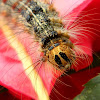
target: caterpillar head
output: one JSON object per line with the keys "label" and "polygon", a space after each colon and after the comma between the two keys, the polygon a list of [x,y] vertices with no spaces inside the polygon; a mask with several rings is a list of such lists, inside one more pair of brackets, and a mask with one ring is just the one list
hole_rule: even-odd
{"label": "caterpillar head", "polygon": [[72,49],[73,46],[71,45],[73,45],[70,41],[69,45],[67,42],[67,44],[62,42],[63,43],[56,43],[49,47],[48,52],[46,54],[47,58],[48,56],[48,61],[54,65],[58,66],[58,68],[66,70],[66,69],[70,68],[70,67],[75,59],[75,55],[73,50]]}

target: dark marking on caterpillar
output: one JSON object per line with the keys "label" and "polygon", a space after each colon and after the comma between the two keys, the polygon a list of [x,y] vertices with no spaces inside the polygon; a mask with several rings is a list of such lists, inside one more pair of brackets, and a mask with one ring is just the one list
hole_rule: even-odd
{"label": "dark marking on caterpillar", "polygon": [[[51,5],[48,4],[38,0],[0,0],[1,1],[7,5],[11,6],[14,10],[19,12],[26,20],[32,27],[30,28],[34,31],[36,39],[36,40],[40,41],[41,45],[42,52],[44,52],[44,58],[45,58],[51,63],[57,67],[58,68],[64,67],[62,68],[66,70],[69,66],[70,68],[75,59],[74,48],[72,47],[74,47],[72,43],[69,39],[69,36],[67,30],[65,30],[63,26],[62,21],[58,15],[58,13],[52,8],[53,9],[49,9]],[[60,31],[60,33],[58,29],[62,29]]]}
{"label": "dark marking on caterpillar", "polygon": [[59,66],[59,68],[62,67],[62,63],[58,55],[55,55],[55,60],[56,62]]}
{"label": "dark marking on caterpillar", "polygon": [[59,54],[65,61],[70,62],[69,58],[67,57],[65,53],[61,52],[59,52]]}

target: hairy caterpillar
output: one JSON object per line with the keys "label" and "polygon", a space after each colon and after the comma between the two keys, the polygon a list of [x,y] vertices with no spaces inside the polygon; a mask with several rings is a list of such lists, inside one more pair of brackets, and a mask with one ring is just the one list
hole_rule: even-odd
{"label": "hairy caterpillar", "polygon": [[[43,45],[43,41],[42,43],[41,39],[45,40],[45,38],[43,38],[44,36],[45,34],[43,33],[42,34],[40,33],[38,35],[38,37],[35,31],[35,35],[36,41],[39,41],[37,42],[41,43],[41,47],[43,47],[42,50],[45,54],[45,56],[46,56],[46,54],[47,52],[47,56],[48,54],[47,50],[48,51],[48,47],[49,49],[49,50],[53,51],[54,48],[56,48],[55,45],[58,45],[57,48],[59,45],[59,43],[57,44],[56,41],[61,43],[64,43],[62,41],[58,41],[55,39],[57,38],[55,34],[54,33],[55,37],[54,35],[55,38],[53,40],[52,38],[53,41],[50,40],[50,42],[49,43],[51,44],[46,45],[48,44],[44,45]],[[25,21],[29,21],[30,22],[31,15],[30,15],[25,11],[29,11],[29,9],[28,10],[26,9],[23,11],[21,9],[19,11],[20,13],[22,11],[22,15],[25,16],[22,18],[25,18]],[[17,13],[18,11],[18,9],[15,8],[20,7],[22,7],[22,9],[24,9],[25,7],[24,8],[22,6],[23,4],[24,3],[20,4],[16,3],[15,5],[12,5],[10,1],[11,6],[10,4],[10,6],[14,9],[15,12],[17,10]],[[53,36],[50,32],[50,34],[46,34],[46,36],[46,40],[49,41],[49,39],[47,39],[48,36],[51,40],[51,37]],[[62,65],[59,64],[59,65],[56,63],[55,62],[54,57],[53,59],[54,63],[53,64],[60,67],[61,70]],[[66,39],[70,40],[64,35],[66,34],[59,34],[59,36],[66,37],[66,38]],[[31,29],[31,32],[34,31],[33,27],[35,26],[28,28]],[[57,23],[57,25],[53,25],[58,27],[58,23],[61,24],[59,26],[64,24],[59,23],[60,21]],[[28,5],[28,2],[26,1],[25,0],[26,4],[25,2],[24,6],[27,5]],[[42,31],[45,31],[40,29],[39,32],[43,32]],[[42,57],[42,61],[43,63],[43,59],[45,62],[45,58],[44,56],[44,60]],[[66,65],[67,62],[62,63],[65,65]],[[49,28],[48,30],[52,32],[51,28],[50,30]],[[49,19],[52,20],[50,23],[55,19]],[[39,36],[42,35],[43,36],[42,38],[40,37]],[[3,0],[5,1],[5,5],[7,0]],[[45,24],[45,21],[43,21],[43,24]],[[45,8],[43,12],[44,14],[45,10]],[[59,38],[61,40],[64,38]],[[53,9],[52,12],[55,12]],[[43,15],[41,14],[41,16],[45,16]],[[39,20],[40,21],[42,18],[39,19]],[[42,28],[40,26],[39,26],[39,28]],[[45,4],[44,2],[42,5]],[[46,51],[47,49],[46,53],[45,52],[45,49]],[[46,7],[46,6],[47,5],[43,6]],[[40,14],[40,12],[37,13]],[[36,23],[38,21],[37,19]],[[51,43],[52,41],[54,43]],[[54,46],[51,45],[54,44]],[[73,52],[72,55],[74,55]],[[62,58],[59,59],[62,60]],[[65,68],[64,68],[65,70],[67,69]],[[26,16],[29,15],[28,17]],[[48,35],[52,35],[51,36],[50,36]],[[47,58],[48,60],[48,57],[46,57]],[[71,65],[70,63],[69,66]],[[27,7],[29,8],[31,7]],[[47,8],[49,8],[48,6]],[[51,11],[50,9],[49,11]],[[40,17],[39,15],[38,17]],[[43,26],[42,24],[41,26]],[[61,30],[63,30],[62,28]],[[45,29],[46,31],[46,28]],[[59,51],[58,52],[59,54]]]}
{"label": "hairy caterpillar", "polygon": [[[69,37],[68,33],[64,28],[62,21],[58,16],[58,13],[52,8],[50,7],[53,5],[49,5],[42,2],[33,0],[34,1],[27,1],[14,0],[16,1],[8,0],[4,0],[3,2],[8,5],[9,5],[15,10],[19,11],[26,20],[28,22],[35,33],[34,35],[36,36],[36,40],[40,42],[41,44],[41,49],[44,53],[44,55],[43,60],[45,61],[46,59],[51,63],[57,67],[58,65],[58,68],[63,69],[65,70],[71,66],[75,58],[75,55],[72,49],[73,49],[73,45],[69,39]],[[53,17],[54,16],[56,17]]]}
{"label": "hairy caterpillar", "polygon": [[[43,58],[42,56],[41,58],[38,52],[36,58],[33,58],[34,62],[33,64],[31,63],[30,63],[27,65],[28,60],[25,58],[28,58],[28,55],[26,55],[20,58],[22,61],[22,62],[24,61],[25,68],[24,70],[27,75],[27,71],[28,73],[28,76],[32,76],[31,80],[32,82],[33,87],[31,87],[31,83],[29,87],[33,88],[34,90],[31,89],[30,91],[32,91],[30,94],[32,99],[33,97],[34,91],[35,89],[36,95],[37,93],[39,100],[42,97],[46,98],[46,100],[49,98],[47,93],[46,89],[42,89],[44,88],[44,85],[41,85],[39,87],[38,83],[43,83],[40,81],[39,74],[40,70],[42,69],[41,66],[44,60],[51,62],[54,67],[62,72],[63,71],[61,67],[65,70],[71,66],[73,57],[72,57],[74,54],[72,49],[73,45],[70,41],[69,38],[68,34],[63,34],[68,32],[63,28],[63,23],[62,25],[61,18],[60,20],[57,13],[54,9],[50,9],[52,8],[51,6],[49,10],[49,6],[47,3],[43,3],[42,2],[38,1],[28,1],[22,0],[24,1],[16,0],[15,1],[9,0],[1,0],[0,3],[1,7],[0,11],[1,15],[4,15],[5,17],[4,21],[5,25],[2,26],[6,26],[5,19],[9,20],[8,21],[7,26],[8,24],[11,28],[11,29],[15,31],[16,29],[20,31],[20,27],[18,28],[16,24],[16,20],[18,20],[20,23],[24,20],[26,26],[25,29],[28,28],[28,33],[32,33],[29,35],[35,35],[35,37],[33,40],[33,41],[35,40],[36,42],[35,41],[36,44],[34,45],[32,53],[35,52],[35,53],[39,50],[35,50],[35,46],[37,46],[37,43],[38,42],[41,46],[41,50],[44,54]],[[20,79],[23,74],[23,70],[22,72],[19,71],[18,75],[17,73],[17,79],[20,75],[18,83],[17,81],[15,85],[15,88],[19,89],[23,92],[21,93],[25,92],[27,94],[29,93],[22,90],[24,89],[20,89],[24,84],[25,87],[25,82],[27,82],[27,79],[24,75],[24,79]],[[70,51],[72,53],[70,60],[65,56],[66,51],[64,49],[64,53],[62,55],[62,52],[59,54],[59,50],[61,48],[62,50],[64,45],[65,49],[68,48],[68,56],[70,56]],[[12,70],[9,69],[12,69],[16,66],[12,64],[4,74],[2,74],[0,79],[5,78],[3,77]],[[7,37],[11,44],[15,42],[16,38],[14,38],[14,36],[9,34]],[[52,53],[56,50],[53,51],[52,51],[54,47],[55,48],[58,49],[57,53],[55,53],[60,55],[63,56],[62,58],[59,58],[56,54],[57,58],[56,59],[52,56],[56,56]],[[14,48],[17,48],[18,52],[18,54],[22,54],[23,55],[24,53],[25,52],[20,49],[19,50],[19,45]],[[59,33],[59,37],[57,32],[54,28],[54,26],[57,27],[63,31],[60,32]],[[16,76],[14,80],[14,78],[11,79],[10,78],[9,84],[13,83],[11,81],[15,82],[14,81],[16,78]],[[38,73],[34,75],[32,71],[34,70],[35,68]],[[55,23],[54,19],[52,16],[52,14],[54,14],[53,16],[56,16],[56,20],[57,22]],[[44,72],[45,77],[43,80],[44,84],[47,77]],[[19,32],[17,32],[18,36],[20,37],[20,36],[22,32],[19,31]],[[20,81],[21,80],[21,85],[17,87],[16,86]],[[50,83],[47,79],[46,83],[48,83],[46,87],[48,88],[48,84],[50,84]],[[36,15],[32,12],[31,11],[32,9],[35,10]],[[6,67],[6,65],[0,70],[0,71],[4,70]],[[36,9],[31,8],[31,4],[33,5],[32,7],[36,7]],[[38,12],[38,8],[41,9],[43,10],[39,12]],[[39,6],[39,2],[41,4],[43,5],[43,7]],[[10,29],[4,29],[6,34],[6,32]],[[16,60],[16,55],[11,56],[14,57]],[[36,28],[38,28],[39,33],[38,33]],[[37,91],[42,91],[41,94]],[[33,19],[33,14],[36,17],[34,18]],[[32,65],[34,64],[34,66],[32,69]],[[67,61],[63,61],[65,60],[63,59],[68,60]],[[15,21],[12,19],[15,18]],[[15,24],[13,27],[13,23]],[[25,32],[23,30],[23,29],[21,31]],[[60,47],[58,46],[62,46],[62,47],[58,48]],[[50,55],[51,52],[52,54],[53,55]],[[21,69],[19,68],[15,67],[18,69]],[[31,71],[28,72],[28,69],[29,70]],[[19,15],[21,15],[21,18],[20,17]],[[52,19],[48,18],[51,17]],[[61,30],[56,29],[59,31]],[[63,57],[66,57],[64,59],[63,58]],[[63,67],[66,66],[67,68]],[[54,78],[56,79],[55,75]],[[7,66],[9,64],[8,62]],[[46,69],[47,73],[49,70],[47,71]],[[34,97],[36,99],[37,97]],[[47,13],[48,10],[48,15]],[[50,56],[49,58],[47,57]],[[50,89],[49,92],[50,94]],[[46,8],[46,12],[45,10]],[[21,22],[19,21],[21,20]],[[0,27],[2,27],[1,25]],[[62,32],[62,34],[60,33]],[[47,41],[47,45],[46,43]],[[16,45],[15,43],[14,45]],[[30,45],[29,43],[28,45]],[[53,59],[53,63],[52,61]],[[62,62],[60,61],[62,60]],[[66,65],[67,63],[67,67]],[[59,65],[59,69],[58,67]],[[42,70],[44,71],[46,70]],[[2,19],[3,21],[3,18]],[[21,26],[22,28],[22,25]],[[36,32],[33,32],[34,31]],[[49,73],[48,74],[49,76]],[[52,87],[52,84],[51,85]],[[37,88],[38,87],[40,88]],[[15,95],[16,97],[16,94]]]}

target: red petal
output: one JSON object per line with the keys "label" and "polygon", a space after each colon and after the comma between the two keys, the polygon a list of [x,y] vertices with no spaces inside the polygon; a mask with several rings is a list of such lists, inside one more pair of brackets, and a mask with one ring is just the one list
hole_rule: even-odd
{"label": "red petal", "polygon": [[[85,70],[75,73],[74,73],[69,76],[65,76],[60,78],[60,81],[63,82],[64,82],[64,84],[59,82],[59,81],[56,82],[54,87],[56,91],[52,90],[54,91],[52,91],[50,96],[52,100],[60,100],[58,99],[63,100],[67,100],[65,98],[72,100],[76,95],[80,94],[84,87],[84,83],[85,85],[90,79],[94,77],[99,73],[100,73],[100,66],[97,67],[92,69],[89,69]],[[56,92],[57,90],[59,93],[59,94]]]}
{"label": "red petal", "polygon": [[[1,31],[0,30],[0,34],[2,38],[1,37],[0,44],[2,44],[2,48],[0,48],[0,84],[10,90],[14,92],[15,92],[15,97],[17,94],[17,92],[22,93],[29,96],[29,97],[33,97],[33,93],[34,95],[34,97],[37,98],[36,94],[29,79],[27,77],[24,71],[23,66],[18,57],[15,51],[9,44],[3,35]],[[31,88],[31,92],[30,90]]]}
{"label": "red petal", "polygon": [[[94,36],[95,37],[94,40],[92,48],[93,46],[93,52],[99,52],[100,50],[100,45],[99,47],[100,41],[100,0],[93,0],[89,6],[84,10],[87,11],[90,9],[91,10],[90,13],[93,14],[91,22],[91,23],[93,23],[88,26],[95,29],[91,31],[95,32],[94,33],[93,37]],[[92,11],[92,9],[93,9],[93,10]]]}
{"label": "red petal", "polygon": [[70,22],[74,21],[76,18],[84,8],[88,6],[88,4],[93,0],[54,0],[54,5],[56,9],[60,14],[60,16],[66,19],[67,17],[67,20],[70,20]]}

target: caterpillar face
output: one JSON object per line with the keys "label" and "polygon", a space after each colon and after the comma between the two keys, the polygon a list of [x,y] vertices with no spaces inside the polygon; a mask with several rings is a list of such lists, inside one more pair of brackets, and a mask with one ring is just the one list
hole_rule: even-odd
{"label": "caterpillar face", "polygon": [[64,43],[57,43],[53,44],[53,45],[49,47],[48,52],[46,54],[47,58],[48,56],[48,61],[54,65],[59,67],[58,68],[62,69],[66,69],[65,70],[70,67],[75,59],[75,55],[72,49],[72,47]]}

